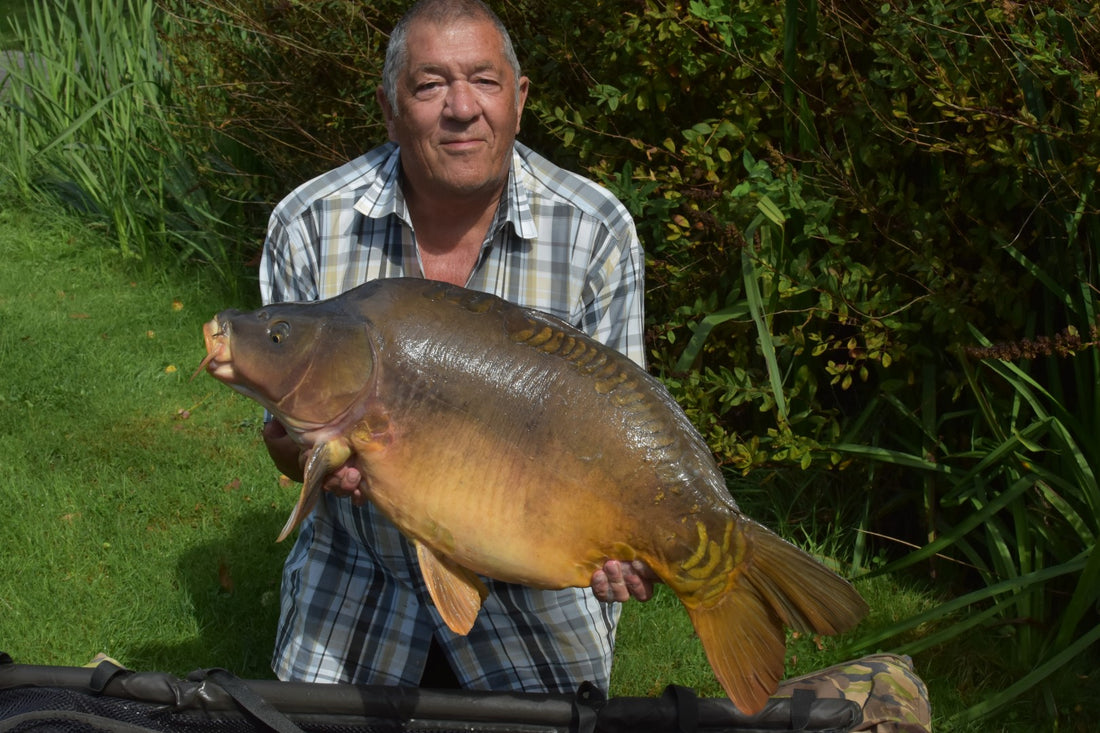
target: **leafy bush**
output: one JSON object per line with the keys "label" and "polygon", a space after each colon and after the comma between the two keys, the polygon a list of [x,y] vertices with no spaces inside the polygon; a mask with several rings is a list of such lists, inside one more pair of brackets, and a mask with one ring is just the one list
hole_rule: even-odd
{"label": "leafy bush", "polygon": [[[736,426],[764,435],[754,413],[777,402],[748,312],[741,265],[745,240],[761,234],[750,250],[797,418],[800,405],[826,416],[831,428],[805,426],[806,435],[836,435],[841,419],[885,383],[915,381],[913,356],[932,359],[954,373],[943,344],[966,339],[969,323],[1002,340],[1025,333],[1032,280],[1016,270],[1014,250],[1044,265],[1064,257],[1047,246],[1056,231],[1073,251],[1088,248],[1082,236],[1065,241],[1063,211],[1089,212],[1095,204],[1091,181],[1100,159],[1096,134],[1096,22],[1085,3],[972,9],[968,3],[890,4],[846,10],[812,3],[702,2],[664,5],[651,0],[544,4],[537,0],[514,0],[497,6],[514,36],[534,88],[522,138],[556,158],[604,181],[635,211],[651,259],[649,271],[655,366],[668,376],[699,371],[713,397],[698,413],[724,406],[727,417],[714,434],[736,434]],[[373,99],[386,34],[405,3],[162,1],[173,12],[173,56],[189,105],[215,134],[207,138],[251,150],[252,160],[225,158],[209,171],[223,189],[225,168],[264,176],[236,197],[269,204],[296,183],[385,139]]]}
{"label": "leafy bush", "polygon": [[226,199],[239,202],[251,228],[235,243],[250,256],[256,255],[272,205],[292,187],[385,141],[385,130],[374,98],[387,36],[380,28],[389,28],[400,13],[401,2],[368,3],[334,0],[303,3],[288,1],[161,0],[163,33],[176,85],[178,134],[185,140],[206,187]]}

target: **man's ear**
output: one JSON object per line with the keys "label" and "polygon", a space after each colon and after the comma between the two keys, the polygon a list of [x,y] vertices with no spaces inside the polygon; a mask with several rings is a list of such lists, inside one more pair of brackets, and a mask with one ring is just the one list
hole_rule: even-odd
{"label": "man's ear", "polygon": [[379,85],[376,89],[376,100],[383,113],[387,129],[389,140],[393,142],[397,142],[395,133],[394,116],[394,111],[391,105],[382,85]]}
{"label": "man's ear", "polygon": [[518,94],[516,107],[517,109],[516,128],[517,134],[520,127],[520,122],[529,90],[529,78],[525,76],[521,76],[519,80],[518,89]]}

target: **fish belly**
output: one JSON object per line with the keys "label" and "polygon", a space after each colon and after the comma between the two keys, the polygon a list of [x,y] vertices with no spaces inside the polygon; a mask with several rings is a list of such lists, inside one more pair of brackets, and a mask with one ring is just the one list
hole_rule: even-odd
{"label": "fish belly", "polygon": [[370,500],[404,532],[464,567],[499,580],[544,588],[583,587],[589,585],[592,573],[610,558],[635,559],[636,520],[625,512],[613,479],[598,463],[562,454],[558,446],[543,446],[541,453],[526,449],[522,443],[500,441],[481,425],[462,420],[440,420],[438,414],[431,427],[394,443],[391,449],[366,454],[362,467],[370,486]]}

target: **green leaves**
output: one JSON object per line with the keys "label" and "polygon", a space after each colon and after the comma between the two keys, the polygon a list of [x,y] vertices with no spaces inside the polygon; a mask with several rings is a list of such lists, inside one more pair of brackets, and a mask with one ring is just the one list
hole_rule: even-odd
{"label": "green leaves", "polygon": [[[603,36],[580,33],[573,40],[589,50],[582,67],[600,107],[587,109],[573,139],[581,161],[632,203],[647,250],[653,367],[664,376],[723,463],[753,478],[779,470],[824,471],[867,495],[867,531],[900,526],[920,547],[886,566],[893,573],[921,572],[933,561],[945,577],[942,554],[970,566],[959,600],[899,624],[894,634],[866,641],[872,646],[941,623],[911,650],[951,644],[990,627],[1010,629],[1018,682],[972,708],[967,718],[983,715],[1047,679],[1054,666],[1077,660],[1094,632],[1098,562],[1085,559],[1097,533],[1093,447],[1100,429],[1100,362],[1093,357],[1098,282],[1095,174],[1100,168],[1100,87],[1090,61],[1100,49],[1100,30],[1086,2],[1033,10],[1007,5],[980,9],[960,0],[875,8],[802,3],[729,5],[697,0],[681,12],[655,4],[632,10],[630,24]],[[961,344],[974,343],[972,327],[995,341],[1059,345],[1073,361],[1035,366],[987,358],[981,367],[950,360]],[[663,113],[630,117],[625,112],[660,88]],[[1070,613],[1055,619],[1051,598],[1068,599]],[[861,486],[864,475],[887,477]]]}

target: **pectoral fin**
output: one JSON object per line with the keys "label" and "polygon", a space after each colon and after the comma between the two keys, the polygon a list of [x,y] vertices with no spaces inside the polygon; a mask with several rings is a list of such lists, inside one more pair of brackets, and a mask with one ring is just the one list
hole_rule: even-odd
{"label": "pectoral fin", "polygon": [[276,540],[281,543],[313,509],[321,493],[324,477],[347,461],[352,452],[344,440],[331,440],[314,448],[307,463],[300,496],[295,507]]}
{"label": "pectoral fin", "polygon": [[471,571],[438,554],[426,545],[414,541],[422,574],[433,601],[447,626],[456,633],[466,635],[472,627],[483,601],[488,594],[487,588],[477,575]]}

